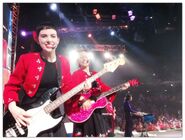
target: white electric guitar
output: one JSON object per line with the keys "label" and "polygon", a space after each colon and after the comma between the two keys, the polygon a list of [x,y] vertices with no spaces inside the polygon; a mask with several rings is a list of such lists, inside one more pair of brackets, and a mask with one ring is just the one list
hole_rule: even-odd
{"label": "white electric guitar", "polygon": [[[55,88],[51,89],[45,93],[44,93],[42,98],[32,105],[28,107],[21,107],[28,111],[28,113],[32,115],[30,123],[31,124],[26,127],[18,127],[15,123],[15,121],[10,112],[5,113],[4,117],[3,118],[3,136],[8,137],[35,137],[41,132],[52,128],[57,125],[61,121],[63,117],[62,116],[58,118],[52,118],[51,113],[66,101],[76,94],[81,91],[84,87],[85,82],[82,82],[71,90],[64,94],[58,97],[56,100],[52,101],[50,100],[50,96],[55,93],[58,92],[58,88]],[[120,65],[124,65],[125,64],[125,60],[123,58],[119,58],[104,64],[104,68],[102,70],[86,80],[90,81],[88,82],[92,82],[107,72],[114,72],[116,68]]]}

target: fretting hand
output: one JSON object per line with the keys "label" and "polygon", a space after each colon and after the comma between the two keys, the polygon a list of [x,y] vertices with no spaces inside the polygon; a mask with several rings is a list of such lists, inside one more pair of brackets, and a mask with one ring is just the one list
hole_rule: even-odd
{"label": "fretting hand", "polygon": [[125,90],[129,88],[130,87],[130,83],[128,82],[127,81],[124,85],[123,83],[122,90]]}
{"label": "fretting hand", "polygon": [[86,80],[84,85],[83,92],[86,92],[91,89],[92,85],[89,81]]}

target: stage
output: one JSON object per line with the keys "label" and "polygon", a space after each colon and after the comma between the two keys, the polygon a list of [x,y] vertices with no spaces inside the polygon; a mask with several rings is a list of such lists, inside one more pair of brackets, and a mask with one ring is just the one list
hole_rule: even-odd
{"label": "stage", "polygon": [[[181,138],[183,135],[182,129],[171,129],[169,130],[152,131],[149,131],[148,133],[148,137],[159,138]],[[115,137],[124,137],[124,132],[117,130],[115,130]],[[134,137],[141,137],[141,132],[139,132],[133,131]]]}

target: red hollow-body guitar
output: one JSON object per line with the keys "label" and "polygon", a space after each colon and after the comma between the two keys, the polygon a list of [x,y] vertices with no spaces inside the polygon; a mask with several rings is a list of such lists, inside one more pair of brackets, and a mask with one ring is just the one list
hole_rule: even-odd
{"label": "red hollow-body guitar", "polygon": [[[102,94],[98,96],[96,102],[92,104],[90,108],[88,110],[84,110],[84,109],[78,106],[77,105],[74,109],[73,107],[73,113],[69,114],[68,117],[72,122],[78,123],[82,123],[88,120],[94,111],[96,109],[100,108],[104,108],[109,102],[106,97],[107,96],[112,94],[122,89],[123,87],[127,82],[122,84],[121,84],[113,88],[108,91],[101,93]],[[135,80],[130,80],[128,81],[130,85],[131,86],[135,86],[139,84],[138,80],[133,79]],[[88,93],[84,96],[87,98],[90,97],[90,93]]]}

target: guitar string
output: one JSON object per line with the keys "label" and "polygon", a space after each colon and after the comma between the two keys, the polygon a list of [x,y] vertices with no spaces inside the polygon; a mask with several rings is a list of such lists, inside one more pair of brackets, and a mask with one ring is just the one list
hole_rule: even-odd
{"label": "guitar string", "polygon": [[[16,126],[12,126],[14,127],[10,127],[14,129],[12,130],[14,130],[16,134],[16,135],[20,136],[21,134],[17,128]],[[100,71],[99,75],[101,75],[105,72],[107,71],[104,69],[101,71]],[[42,108],[39,110],[36,112],[35,113],[36,115],[39,111],[40,112],[41,109],[43,109],[45,111],[46,111],[45,108],[46,107]],[[28,129],[27,127],[21,129],[25,130],[24,131]],[[98,73],[95,77],[97,76],[98,78]],[[92,77],[89,79],[94,79]],[[19,132],[19,134],[16,133],[17,132]],[[59,101],[60,101],[60,100],[59,99]],[[9,129],[10,129],[10,128],[9,128]]]}

